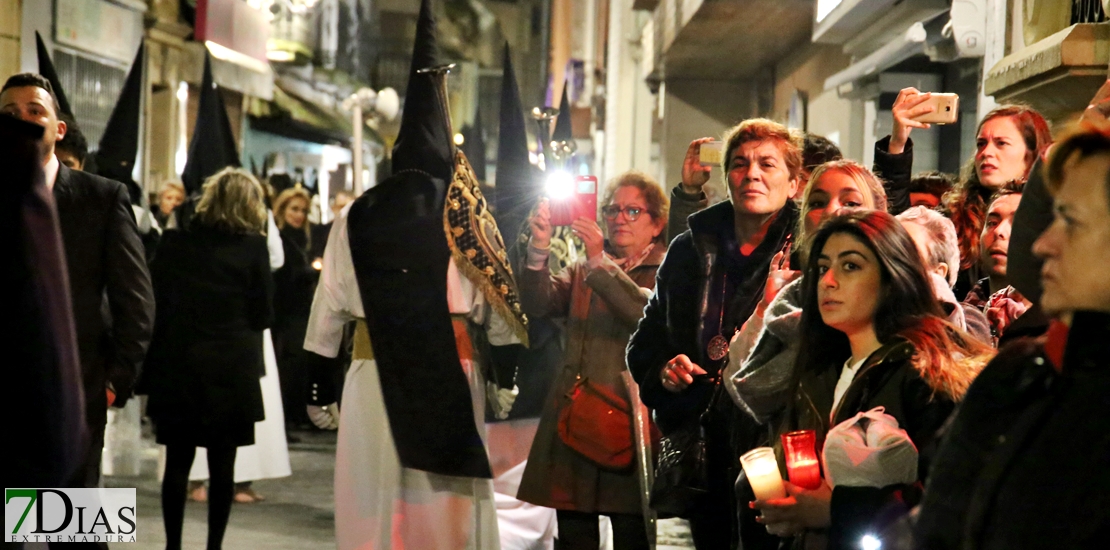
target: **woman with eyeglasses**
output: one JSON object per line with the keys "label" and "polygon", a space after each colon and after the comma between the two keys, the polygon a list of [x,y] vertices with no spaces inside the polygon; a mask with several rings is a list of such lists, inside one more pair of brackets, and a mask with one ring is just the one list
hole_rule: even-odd
{"label": "woman with eyeglasses", "polygon": [[[542,414],[519,489],[518,499],[557,510],[559,534],[557,548],[598,548],[600,544],[598,523],[599,515],[609,516],[613,526],[615,549],[649,548],[644,519],[638,455],[641,451],[634,435],[636,421],[641,422],[641,436],[647,432],[637,387],[625,369],[625,347],[640,318],[654,286],[656,271],[666,252],[664,232],[670,204],[659,184],[643,173],[632,171],[618,177],[609,185],[601,210],[606,232],[591,219],[579,218],[571,225],[572,232],[585,244],[586,258],[557,273],[550,273],[547,262],[552,229],[549,201],[542,199],[530,221],[531,233],[527,263],[518,277],[522,307],[530,317],[566,318],[566,340],[564,367],[557,377]],[[597,404],[605,404],[604,420],[591,414]],[[592,426],[583,426],[580,419],[595,419]]]}

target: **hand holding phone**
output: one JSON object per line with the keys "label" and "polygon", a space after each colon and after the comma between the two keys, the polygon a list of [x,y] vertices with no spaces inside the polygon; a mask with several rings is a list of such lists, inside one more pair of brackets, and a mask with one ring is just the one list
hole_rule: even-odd
{"label": "hand holding phone", "polygon": [[931,107],[930,111],[912,118],[918,122],[938,124],[951,124],[956,122],[958,118],[959,96],[954,93],[930,93],[921,105]]}
{"label": "hand holding phone", "polygon": [[709,181],[712,165],[706,165],[702,157],[702,146],[714,142],[712,137],[703,137],[692,141],[689,146],[683,162],[682,179],[681,183],[682,191],[689,194],[695,194],[700,193],[703,186]]}
{"label": "hand holding phone", "polygon": [[550,224],[557,226],[567,226],[572,225],[574,221],[582,217],[597,222],[597,178],[593,176],[578,176],[572,183],[573,188],[571,193],[561,193],[556,196],[549,196],[550,206]]}

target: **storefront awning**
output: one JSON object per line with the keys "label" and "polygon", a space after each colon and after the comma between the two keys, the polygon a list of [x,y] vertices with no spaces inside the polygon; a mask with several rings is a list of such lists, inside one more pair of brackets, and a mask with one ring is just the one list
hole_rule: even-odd
{"label": "storefront awning", "polygon": [[[252,117],[252,125],[257,129],[284,136],[313,142],[349,146],[353,129],[349,116],[342,112],[325,108],[289,92],[279,85],[273,87],[273,101],[266,101],[252,98],[248,108],[248,115]],[[367,125],[363,131],[364,138],[379,144],[384,143],[379,133]]]}

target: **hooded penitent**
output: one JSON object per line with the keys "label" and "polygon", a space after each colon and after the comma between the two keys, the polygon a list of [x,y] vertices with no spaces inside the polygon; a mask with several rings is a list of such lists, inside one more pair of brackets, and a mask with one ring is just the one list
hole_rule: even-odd
{"label": "hooded penitent", "polygon": [[50,82],[59,105],[62,114],[73,116],[73,113],[60,82],[50,56],[42,39],[40,34],[36,30],[35,34],[36,40],[36,46],[39,69],[39,73]]}
{"label": "hooded penitent", "polygon": [[124,183],[128,188],[133,205],[141,201],[141,190],[132,175],[138,150],[142,88],[143,84],[144,46],[140,45],[126,79],[124,87],[105,128],[94,156],[96,171],[99,175]]}
{"label": "hooded penitent", "polygon": [[564,83],[559,109],[559,114],[556,120],[552,136],[552,141],[574,141],[571,120],[571,110],[569,100],[568,91],[569,81]]}
{"label": "hooded penitent", "polygon": [[511,244],[518,240],[530,210],[543,193],[542,182],[529,159],[528,142],[522,105],[508,44],[505,44],[500,109],[500,123],[496,170],[496,219],[507,241]]}
{"label": "hooded penitent", "polygon": [[229,166],[237,167],[241,166],[234,136],[222,98],[212,77],[210,55],[205,50],[205,62],[197,115],[193,134],[189,146],[186,165],[182,174],[182,180],[189,195],[199,191],[205,179],[222,169]]}
{"label": "hooded penitent", "polygon": [[347,221],[353,263],[382,387],[383,398],[400,462],[405,467],[446,475],[488,478],[493,476],[482,440],[477,430],[468,380],[462,370],[447,298],[447,269],[453,256],[461,273],[481,288],[491,306],[526,337],[508,266],[499,261],[505,252],[487,246],[490,241],[500,243],[500,239],[463,155],[455,153],[443,89],[435,74],[417,70],[437,66],[434,21],[429,0],[422,1],[400,131],[393,153],[393,175],[363,194],[350,206]]}

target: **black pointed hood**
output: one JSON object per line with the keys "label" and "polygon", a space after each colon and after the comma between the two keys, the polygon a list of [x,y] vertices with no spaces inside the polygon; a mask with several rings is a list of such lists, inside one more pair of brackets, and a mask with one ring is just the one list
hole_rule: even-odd
{"label": "black pointed hood", "polygon": [[187,161],[181,177],[188,194],[198,192],[205,179],[228,166],[241,167],[236,143],[222,98],[212,78],[210,56],[206,50],[204,70],[194,131],[189,145]]}
{"label": "black pointed hood", "polygon": [[100,140],[95,156],[97,173],[102,176],[125,183],[131,191],[133,204],[141,199],[141,190],[132,177],[139,146],[140,122],[143,80],[144,46],[140,45],[130,69],[120,96],[113,110]]}
{"label": "black pointed hood", "polygon": [[504,52],[502,84],[500,106],[500,120],[496,172],[496,202],[495,217],[504,239],[511,250],[519,235],[529,211],[543,192],[541,181],[529,159],[528,139],[522,105],[509,47],[507,43]]}
{"label": "black pointed hood", "polygon": [[432,11],[431,0],[422,0],[418,21],[408,84],[406,90],[399,133],[392,154],[392,170],[394,174],[404,170],[422,170],[446,181],[450,180],[454,171],[454,150],[448,113],[433,75],[417,71],[440,65],[436,37],[436,23]]}
{"label": "black pointed hood", "polygon": [[73,113],[67,98],[64,92],[48,51],[42,38],[38,31],[35,32],[39,70],[39,74],[45,78],[50,82],[60,107],[61,113],[73,116]]}
{"label": "black pointed hood", "polygon": [[487,183],[486,162],[486,145],[484,139],[484,131],[482,123],[482,116],[480,107],[476,110],[474,124],[466,127],[460,131],[464,139],[462,150],[470,162],[475,175],[479,182]]}
{"label": "black pointed hood", "polygon": [[559,107],[559,114],[556,120],[551,141],[573,141],[573,135],[571,121],[571,111],[568,94],[569,81],[565,82]]}

